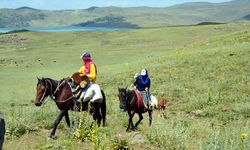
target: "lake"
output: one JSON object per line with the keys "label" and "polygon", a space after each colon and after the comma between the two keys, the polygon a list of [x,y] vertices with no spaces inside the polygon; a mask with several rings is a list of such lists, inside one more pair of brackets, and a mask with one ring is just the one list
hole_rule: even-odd
{"label": "lake", "polygon": [[84,31],[90,31],[107,30],[126,30],[129,28],[115,28],[99,27],[87,27],[71,26],[67,26],[65,27],[26,27],[10,28],[0,28],[0,33],[3,33],[11,31],[16,30],[26,29],[30,31],[45,32],[67,32]]}

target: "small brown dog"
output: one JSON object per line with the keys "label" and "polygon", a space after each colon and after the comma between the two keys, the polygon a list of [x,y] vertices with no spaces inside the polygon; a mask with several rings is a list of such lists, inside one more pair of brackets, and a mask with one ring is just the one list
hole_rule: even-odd
{"label": "small brown dog", "polygon": [[158,101],[158,108],[160,111],[160,115],[159,116],[164,118],[167,119],[167,117],[165,113],[165,109],[167,108],[168,102],[166,99],[162,98]]}
{"label": "small brown dog", "polygon": [[158,109],[162,111],[164,111],[166,109],[167,105],[167,100],[163,98],[161,98],[158,102]]}

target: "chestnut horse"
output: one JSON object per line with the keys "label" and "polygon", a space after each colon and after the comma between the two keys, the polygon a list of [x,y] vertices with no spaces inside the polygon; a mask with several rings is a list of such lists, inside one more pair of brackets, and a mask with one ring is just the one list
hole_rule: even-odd
{"label": "chestnut horse", "polygon": [[[127,131],[131,130],[129,129],[136,130],[137,128],[137,127],[139,124],[143,119],[143,118],[142,114],[148,111],[149,117],[149,126],[151,125],[152,119],[152,110],[146,110],[144,105],[142,101],[141,100],[138,104],[138,99],[135,91],[133,90],[128,90],[124,88],[118,88],[119,94],[118,94],[120,105],[120,109],[127,111],[127,112],[129,116],[129,121],[128,126],[126,130]],[[135,113],[137,113],[139,117],[139,119],[134,126],[133,121],[133,117]],[[130,127],[131,125],[131,129]]]}
{"label": "chestnut horse", "polygon": [[[70,121],[68,111],[71,110],[75,110],[80,111],[80,108],[82,108],[81,111],[87,111],[88,109],[88,103],[82,103],[82,107],[80,107],[80,102],[76,101],[73,94],[70,81],[71,81],[71,78],[62,79],[61,81],[54,80],[49,78],[44,78],[40,79],[38,78],[37,88],[37,92],[35,100],[35,105],[37,106],[41,106],[47,97],[50,96],[52,100],[54,100],[57,106],[61,111],[54,123],[54,125],[49,137],[54,138],[57,127],[63,117],[65,117],[66,121],[68,127],[70,127]],[[103,96],[103,100],[101,104],[99,103],[94,103],[93,108],[94,106],[94,111],[92,114],[94,120],[97,120],[98,125],[100,125],[101,121],[102,118],[103,122],[103,126],[105,126],[106,110],[106,100],[105,95],[103,91],[101,91]],[[82,77],[87,81],[89,80],[87,76]],[[76,107],[77,109],[74,108]],[[101,114],[100,112],[101,109]]]}

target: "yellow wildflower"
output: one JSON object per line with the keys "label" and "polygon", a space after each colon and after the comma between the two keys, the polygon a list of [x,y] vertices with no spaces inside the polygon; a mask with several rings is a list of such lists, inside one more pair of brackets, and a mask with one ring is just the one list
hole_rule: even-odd
{"label": "yellow wildflower", "polygon": [[248,135],[246,133],[242,133],[241,136],[242,141],[243,140],[248,138]]}

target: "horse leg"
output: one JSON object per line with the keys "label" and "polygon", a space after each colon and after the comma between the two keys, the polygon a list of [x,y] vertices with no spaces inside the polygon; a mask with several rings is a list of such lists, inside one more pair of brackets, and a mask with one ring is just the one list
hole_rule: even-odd
{"label": "horse leg", "polygon": [[95,108],[93,114],[93,118],[96,122],[97,120],[98,128],[100,126],[102,117],[100,113],[100,110],[99,105],[97,102],[94,106]]}
{"label": "horse leg", "polygon": [[133,121],[133,117],[135,113],[134,110],[131,114],[131,111],[128,111],[129,118],[129,122],[128,126],[126,130],[128,132],[130,128],[130,124],[131,125],[131,129],[134,129]]}
{"label": "horse leg", "polygon": [[132,119],[130,111],[128,111],[129,118],[127,130],[126,128],[127,133],[128,132],[130,128],[130,125],[132,121]]}
{"label": "horse leg", "polygon": [[102,117],[99,111],[97,113],[96,111],[97,120],[98,128],[100,126]]}
{"label": "horse leg", "polygon": [[139,119],[135,125],[134,129],[137,129],[137,127],[139,124],[143,119],[142,113],[138,113]]}
{"label": "horse leg", "polygon": [[49,137],[52,138],[54,138],[57,127],[61,120],[65,114],[65,110],[62,110],[55,121],[54,124],[52,132],[51,132]]}
{"label": "horse leg", "polygon": [[149,118],[149,127],[151,125],[152,121],[152,110],[148,110]]}
{"label": "horse leg", "polygon": [[102,117],[98,108],[97,115],[97,119],[98,127],[99,127],[101,123]]}
{"label": "horse leg", "polygon": [[102,91],[104,90],[101,90],[103,98],[103,100],[101,104],[101,114],[103,122],[103,128],[105,126],[106,118],[106,97],[104,92]]}
{"label": "horse leg", "polygon": [[68,128],[70,128],[70,121],[68,111],[66,111],[65,114],[65,118],[67,125]]}

